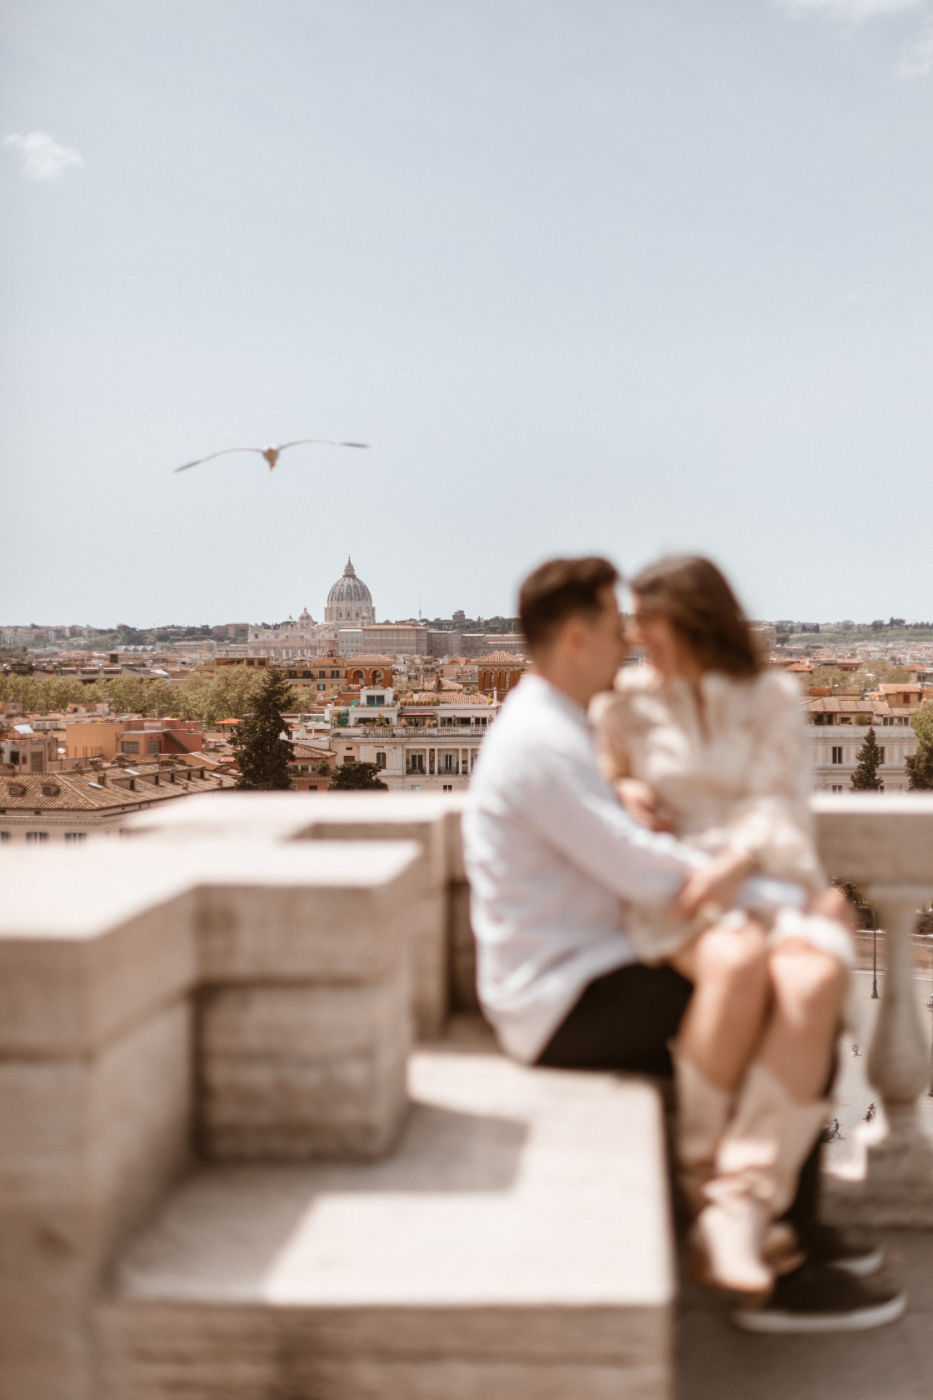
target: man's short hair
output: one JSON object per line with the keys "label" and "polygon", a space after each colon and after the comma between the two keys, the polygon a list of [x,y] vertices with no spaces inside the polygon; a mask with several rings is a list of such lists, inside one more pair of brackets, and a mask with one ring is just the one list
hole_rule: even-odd
{"label": "man's short hair", "polygon": [[599,613],[605,602],[602,593],[608,587],[614,587],[619,581],[619,573],[610,561],[595,555],[581,558],[560,558],[549,560],[534,570],[521,585],[519,597],[519,616],[521,628],[529,649],[533,654],[548,646],[561,624],[569,617],[581,614],[589,616]]}

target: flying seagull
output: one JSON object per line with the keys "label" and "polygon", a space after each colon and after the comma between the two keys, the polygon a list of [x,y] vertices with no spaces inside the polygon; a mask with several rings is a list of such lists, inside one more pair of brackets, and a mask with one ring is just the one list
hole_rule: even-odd
{"label": "flying seagull", "polygon": [[368,444],[356,442],[337,442],[329,440],[303,439],[275,446],[234,448],[221,451],[182,465],[174,470],[177,472],[184,471],[220,456],[241,452],[257,452],[264,458],[271,471],[275,467],[281,452],[293,446],[305,444],[316,444],[358,448],[367,448]]}

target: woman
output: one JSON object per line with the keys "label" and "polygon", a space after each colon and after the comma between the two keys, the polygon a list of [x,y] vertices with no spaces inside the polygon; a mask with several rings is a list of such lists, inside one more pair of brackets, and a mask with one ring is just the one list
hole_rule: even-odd
{"label": "woman", "polygon": [[[793,1196],[798,1172],[829,1113],[823,1094],[830,1076],[834,1037],[853,953],[841,896],[828,889],[814,848],[809,811],[806,737],[798,689],[791,679],[762,665],[747,621],[726,579],[710,561],[690,556],[663,560],[632,579],[636,638],[647,651],[649,665],[622,670],[615,691],[593,710],[605,769],[633,815],[709,852],[720,867],[729,869],[735,890],[750,873],[780,877],[804,888],[807,904],[749,923],[747,916],[707,907],[690,923],[638,906],[629,910],[629,927],[645,961],[667,961],[694,982],[695,992],[673,1053],[678,1100],[677,1152],[687,1201],[696,1218],[691,1237],[696,1263],[708,1281],[751,1298],[766,1297],[774,1277],[769,1254],[787,1246],[775,1224]],[[718,1031],[723,960],[740,959],[745,969],[743,1031],[725,1041]],[[793,1021],[796,1038],[784,1033]]]}

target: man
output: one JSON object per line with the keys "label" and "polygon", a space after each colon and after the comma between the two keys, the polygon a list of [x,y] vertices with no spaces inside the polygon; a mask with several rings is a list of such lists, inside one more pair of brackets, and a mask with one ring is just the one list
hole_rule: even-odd
{"label": "man", "polygon": [[[600,773],[586,712],[594,695],[609,688],[625,653],[614,566],[604,559],[550,560],[527,578],[520,594],[520,621],[535,667],[512,696],[485,742],[471,787],[463,832],[478,950],[478,991],[483,1008],[506,1051],[524,1063],[670,1073],[669,1041],[690,1036],[693,1055],[726,1083],[733,1046],[748,1040],[751,1019],[772,1014],[771,1033],[786,1034],[790,1060],[816,1049],[830,1060],[842,995],[841,983],[790,982],[786,1017],[768,1011],[754,924],[729,918],[705,941],[715,974],[699,982],[699,968],[641,965],[625,933],[625,899],[672,904],[686,917],[703,913],[713,925],[730,904],[746,909],[804,901],[796,887],[747,879],[742,858],[728,854],[711,860],[633,822]],[[895,1319],[905,1308],[904,1296],[886,1281],[856,1277],[881,1263],[879,1252],[815,1223],[818,1157],[811,1153],[791,1216],[809,1261],[778,1279],[765,1308],[735,1312],[735,1322],[754,1331],[859,1330]],[[792,1023],[808,1025],[802,1041]],[[708,990],[693,996],[693,981]]]}

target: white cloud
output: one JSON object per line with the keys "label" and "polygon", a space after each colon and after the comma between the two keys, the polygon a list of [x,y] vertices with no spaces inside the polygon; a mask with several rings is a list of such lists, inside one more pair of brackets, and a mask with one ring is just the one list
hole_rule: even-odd
{"label": "white cloud", "polygon": [[20,171],[24,178],[41,183],[50,183],[59,180],[69,168],[84,166],[83,156],[77,149],[59,144],[47,132],[33,131],[26,134],[13,133],[4,138],[3,145],[17,154],[20,162]]}
{"label": "white cloud", "polygon": [[933,0],[776,0],[781,8],[794,15],[819,14],[853,25],[862,25],[868,21],[913,12],[924,16],[920,35],[905,46],[897,71],[899,77],[904,79],[923,78],[933,73]]}
{"label": "white cloud", "polygon": [[933,14],[926,19],[923,33],[919,38],[906,47],[898,68],[898,76],[905,79],[922,78],[933,73]]}
{"label": "white cloud", "polygon": [[872,18],[897,14],[924,8],[928,0],[779,0],[783,8],[796,14],[819,13],[853,24],[861,24]]}

